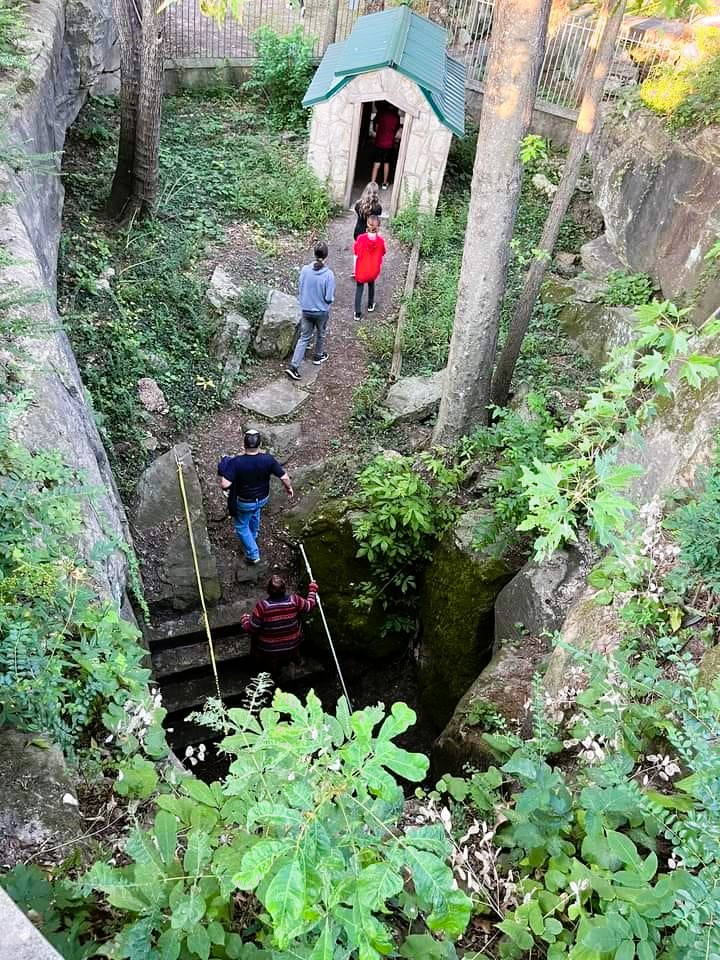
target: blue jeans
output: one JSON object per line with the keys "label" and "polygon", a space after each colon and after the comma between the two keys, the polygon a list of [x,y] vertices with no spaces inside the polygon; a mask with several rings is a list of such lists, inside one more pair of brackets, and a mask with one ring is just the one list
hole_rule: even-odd
{"label": "blue jeans", "polygon": [[327,326],[329,318],[329,311],[315,313],[303,311],[301,321],[300,336],[293,354],[290,365],[294,368],[298,368],[304,357],[313,335],[315,333],[315,356],[321,356],[324,350]]}
{"label": "blue jeans", "polygon": [[259,559],[259,549],[257,543],[262,508],[267,504],[269,497],[249,502],[244,502],[236,498],[236,517],[234,523],[236,533],[242,544],[248,561]]}

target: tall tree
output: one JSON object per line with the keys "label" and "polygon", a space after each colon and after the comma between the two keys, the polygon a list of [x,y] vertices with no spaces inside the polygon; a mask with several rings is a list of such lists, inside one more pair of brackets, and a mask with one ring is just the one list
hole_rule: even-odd
{"label": "tall tree", "polygon": [[453,333],[442,400],[434,436],[440,442],[451,443],[479,422],[486,422],[502,301],[505,289],[508,254],[518,205],[522,174],[519,156],[521,143],[529,127],[544,50],[551,0],[505,0],[496,4],[484,90]]}
{"label": "tall tree", "polygon": [[156,6],[156,0],[113,0],[113,12],[118,29],[120,53],[121,86],[120,91],[120,131],[117,163],[109,200],[109,210],[115,217],[152,214],[157,198],[159,167],[160,124],[163,80],[163,18]]}
{"label": "tall tree", "polygon": [[497,405],[506,405],[508,399],[513,373],[544,277],[548,269],[552,253],[576,186],[582,163],[590,139],[595,129],[606,80],[612,64],[616,42],[625,9],[625,0],[603,0],[601,12],[591,43],[596,51],[591,74],[584,93],[572,141],[568,153],[560,182],[544,226],[537,253],[526,276],[522,292],[514,310],[505,344],[500,354],[492,384],[492,402]]}

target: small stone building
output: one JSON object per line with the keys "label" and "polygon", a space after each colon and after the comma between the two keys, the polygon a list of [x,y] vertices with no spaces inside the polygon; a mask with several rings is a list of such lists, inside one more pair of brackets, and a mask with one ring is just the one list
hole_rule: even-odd
{"label": "small stone building", "polygon": [[399,109],[402,122],[401,135],[391,164],[390,189],[382,198],[384,212],[392,214],[417,195],[422,209],[432,211],[436,207],[453,133],[461,137],[464,132],[465,96],[465,66],[446,53],[446,30],[412,11],[405,5],[359,18],[347,40],[329,46],[305,95],[302,105],[313,108],[307,163],[328,186],[334,201],[350,207],[370,179],[373,162],[372,120],[377,105],[385,100]]}

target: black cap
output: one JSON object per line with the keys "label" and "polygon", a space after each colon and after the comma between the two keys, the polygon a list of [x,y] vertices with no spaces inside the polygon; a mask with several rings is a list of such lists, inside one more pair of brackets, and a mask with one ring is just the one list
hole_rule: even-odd
{"label": "black cap", "polygon": [[255,449],[259,447],[261,442],[261,436],[259,431],[255,429],[249,429],[244,434],[243,441],[245,449]]}

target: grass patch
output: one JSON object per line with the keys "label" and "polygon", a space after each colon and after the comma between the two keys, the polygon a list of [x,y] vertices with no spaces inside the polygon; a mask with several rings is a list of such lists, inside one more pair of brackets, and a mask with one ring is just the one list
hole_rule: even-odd
{"label": "grass patch", "polygon": [[22,70],[27,67],[27,61],[22,48],[22,41],[26,32],[26,24],[22,5],[14,0],[0,0],[0,78],[13,71]]}
{"label": "grass patch", "polygon": [[720,28],[708,26],[696,29],[697,59],[682,62],[678,65],[661,65],[653,68],[640,89],[640,100],[649,109],[665,117],[671,128],[676,130],[688,127],[713,125],[720,122]]}
{"label": "grass patch", "polygon": [[[332,209],[325,189],[304,164],[304,143],[283,141],[228,94],[211,101],[186,95],[165,100],[161,150],[161,186],[157,219],[117,229],[102,213],[115,165],[116,102],[106,97],[92,101],[70,133],[64,175],[67,197],[58,273],[60,308],[120,484],[127,493],[147,460],[141,441],[151,424],[137,397],[137,379],[154,376],[167,398],[172,424],[180,430],[225,402],[228,386],[221,387],[220,365],[209,349],[217,325],[205,296],[207,281],[199,268],[210,244],[223,240],[225,223],[237,219],[257,224],[259,235],[268,238],[285,231],[315,231],[324,229]],[[264,305],[264,290],[249,285],[241,305],[249,319],[258,319]]]}

